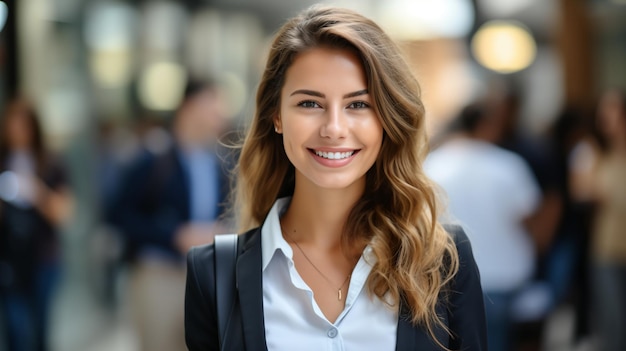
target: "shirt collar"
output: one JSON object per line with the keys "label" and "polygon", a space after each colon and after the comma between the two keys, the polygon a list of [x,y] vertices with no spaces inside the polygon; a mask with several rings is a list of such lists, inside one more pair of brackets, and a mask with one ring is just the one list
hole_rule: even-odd
{"label": "shirt collar", "polygon": [[265,270],[277,251],[281,250],[286,257],[291,259],[293,256],[293,252],[289,244],[285,240],[282,234],[280,222],[280,218],[287,208],[292,197],[285,197],[276,200],[267,217],[262,227],[261,232],[262,260],[262,270]]}
{"label": "shirt collar", "polygon": [[[281,228],[280,219],[286,210],[291,200],[291,197],[285,197],[276,200],[274,204],[266,218],[261,230],[262,262],[262,270],[265,270],[276,253],[279,249],[290,261],[293,257],[293,251],[291,247],[283,237]],[[362,255],[369,268],[373,267],[377,261],[372,249],[368,243]]]}

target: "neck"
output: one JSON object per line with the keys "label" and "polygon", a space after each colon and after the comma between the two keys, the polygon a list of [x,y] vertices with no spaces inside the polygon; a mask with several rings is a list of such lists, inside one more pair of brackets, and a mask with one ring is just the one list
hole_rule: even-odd
{"label": "neck", "polygon": [[17,146],[10,147],[9,150],[10,153],[19,154],[32,154],[33,152],[32,148],[30,146],[26,145],[15,145]]}
{"label": "neck", "polygon": [[314,187],[299,186],[297,181],[296,186],[289,208],[282,219],[283,230],[288,232],[289,238],[297,242],[328,249],[339,248],[344,227],[351,210],[362,195],[362,191],[325,189]]}
{"label": "neck", "polygon": [[615,152],[621,154],[626,153],[626,137],[621,137],[617,138],[614,138],[611,143],[611,149]]}

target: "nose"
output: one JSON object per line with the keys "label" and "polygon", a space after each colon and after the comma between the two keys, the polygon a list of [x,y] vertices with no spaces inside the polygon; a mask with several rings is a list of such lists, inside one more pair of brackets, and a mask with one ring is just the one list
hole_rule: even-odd
{"label": "nose", "polygon": [[327,110],[325,114],[325,118],[323,123],[320,129],[320,136],[324,138],[335,139],[341,139],[346,137],[348,130],[348,121],[345,112],[342,108],[338,107],[339,108],[332,108]]}

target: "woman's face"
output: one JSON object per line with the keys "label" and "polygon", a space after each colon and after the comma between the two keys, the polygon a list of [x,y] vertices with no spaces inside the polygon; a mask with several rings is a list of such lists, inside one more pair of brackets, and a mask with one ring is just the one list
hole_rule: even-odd
{"label": "woman's face", "polygon": [[9,147],[12,149],[27,149],[32,147],[33,139],[33,128],[27,115],[28,112],[19,106],[14,107],[16,108],[11,108],[8,112],[5,131]]}
{"label": "woman's face", "polygon": [[600,102],[598,114],[598,126],[601,132],[607,137],[612,140],[626,137],[626,116],[624,115],[626,112],[626,106],[623,105],[621,96],[616,92],[608,92],[603,97]]}
{"label": "woman's face", "polygon": [[367,81],[363,67],[358,57],[348,50],[324,48],[315,48],[298,55],[286,73],[285,82],[281,92],[280,114],[275,120],[278,132],[283,134],[283,141],[286,154],[296,170],[296,183],[298,187],[303,182],[316,188],[337,189],[352,188],[362,192],[365,184],[365,174],[373,165],[381,148],[383,131],[380,121],[373,107],[373,99],[367,90]]}

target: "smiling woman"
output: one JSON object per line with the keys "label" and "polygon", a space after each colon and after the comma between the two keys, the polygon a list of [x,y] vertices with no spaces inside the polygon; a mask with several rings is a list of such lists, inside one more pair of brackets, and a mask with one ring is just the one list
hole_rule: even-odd
{"label": "smiling woman", "polygon": [[[214,244],[189,251],[185,319],[188,350],[440,350],[451,349],[484,350],[486,341],[482,294],[478,273],[467,238],[460,227],[444,227],[436,221],[439,215],[433,184],[425,176],[421,166],[428,145],[424,125],[424,111],[417,84],[397,47],[375,23],[354,12],[338,8],[314,6],[288,21],[276,35],[257,94],[257,109],[242,148],[239,163],[235,210],[240,219],[242,232],[236,253],[236,272],[225,272],[216,266]],[[232,306],[217,306],[216,294],[229,293],[236,294]],[[236,282],[233,287],[216,283],[215,275],[232,274]],[[218,328],[218,320],[228,320],[226,328]],[[231,311],[226,315],[217,315],[217,311]]]}

